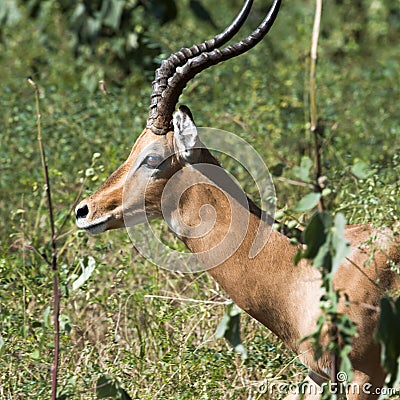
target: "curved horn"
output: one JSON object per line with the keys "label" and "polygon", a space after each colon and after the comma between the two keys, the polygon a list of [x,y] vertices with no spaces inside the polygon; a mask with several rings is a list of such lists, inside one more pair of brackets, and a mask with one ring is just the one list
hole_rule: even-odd
{"label": "curved horn", "polygon": [[[184,48],[173,54],[167,59],[162,61],[160,68],[156,70],[151,97],[151,101],[147,123],[147,127],[157,134],[165,134],[169,127],[170,121],[167,121],[167,124],[159,123],[159,120],[163,121],[167,118],[159,118],[159,114],[164,115],[162,108],[159,104],[164,92],[168,85],[168,79],[175,74],[176,68],[185,64],[189,59],[197,56],[202,53],[211,51],[221,46],[230,40],[240,29],[246,20],[250,12],[254,0],[247,0],[233,22],[221,33],[217,35],[212,39],[206,41],[200,44],[196,44],[189,48]],[[172,112],[170,119],[172,121]]]}
{"label": "curved horn", "polygon": [[148,126],[155,134],[165,134],[169,130],[173,112],[180,96],[187,83],[196,75],[200,72],[214,65],[245,53],[259,43],[268,32],[273,24],[279,11],[281,0],[274,0],[274,2],[265,18],[255,31],[241,41],[235,44],[226,47],[221,50],[217,48],[199,53],[197,56],[187,59],[186,63],[181,67],[176,67],[176,71],[168,81],[163,83],[160,93],[154,94],[153,88],[152,103],[150,109],[148,121]]}

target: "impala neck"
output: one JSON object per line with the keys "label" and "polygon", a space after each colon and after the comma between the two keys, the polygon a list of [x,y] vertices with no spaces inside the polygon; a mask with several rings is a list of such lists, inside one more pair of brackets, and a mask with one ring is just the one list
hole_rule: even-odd
{"label": "impala neck", "polygon": [[[245,195],[239,196],[232,191],[234,197],[226,194],[216,182],[230,179],[227,173],[221,169],[221,177],[212,177],[212,183],[203,183],[190,186],[181,198],[178,212],[183,223],[190,227],[196,227],[209,220],[214,222],[211,228],[202,236],[191,237],[187,235],[180,236],[191,252],[197,254],[200,261],[214,278],[226,291],[237,305],[265,325],[289,345],[294,350],[298,350],[298,338],[307,333],[306,328],[311,316],[300,316],[300,310],[306,308],[302,302],[314,299],[307,299],[308,295],[298,288],[299,273],[305,266],[294,267],[293,259],[298,247],[290,245],[289,240],[260,219],[261,210],[250,201],[247,205],[243,198],[248,200]],[[306,268],[305,279],[316,283],[316,305],[319,295],[317,273]],[[192,180],[199,173],[189,166],[182,175],[182,179]],[[256,250],[260,256],[253,257],[249,255],[254,249],[254,242],[256,235],[263,244]],[[298,308],[298,318],[303,319],[300,323],[295,313]],[[304,290],[311,290],[310,285]],[[212,157],[208,162],[215,161]],[[260,236],[260,223],[262,227]]]}

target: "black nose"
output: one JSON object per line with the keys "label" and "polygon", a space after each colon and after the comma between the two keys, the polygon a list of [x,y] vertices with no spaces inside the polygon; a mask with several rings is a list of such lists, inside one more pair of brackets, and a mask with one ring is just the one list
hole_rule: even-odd
{"label": "black nose", "polygon": [[89,210],[87,205],[84,205],[80,207],[76,210],[76,219],[85,218],[86,218],[89,213]]}

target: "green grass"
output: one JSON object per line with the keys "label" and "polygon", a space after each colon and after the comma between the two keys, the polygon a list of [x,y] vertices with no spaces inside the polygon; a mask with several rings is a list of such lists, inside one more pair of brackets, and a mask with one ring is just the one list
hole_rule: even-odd
{"label": "green grass", "polygon": [[[58,242],[62,325],[59,383],[60,399],[95,399],[97,378],[106,374],[115,377],[133,399],[262,399],[256,388],[264,379],[281,379],[286,382],[301,381],[305,371],[293,355],[267,330],[242,313],[242,338],[250,355],[244,363],[224,340],[215,340],[214,333],[229,298],[207,274],[183,275],[155,267],[137,254],[124,230],[93,237],[76,230],[72,216],[65,220],[83,185],[82,198],[92,193],[127,156],[134,141],[145,125],[151,87],[139,69],[123,79],[111,66],[104,66],[94,58],[87,64],[73,58],[61,15],[56,12],[46,27],[50,34],[45,41],[41,32],[29,19],[4,30],[0,46],[1,136],[0,155],[0,330],[3,343],[0,350],[0,399],[42,399],[50,397],[50,372],[53,354],[52,295],[52,273],[39,253],[50,254],[50,236],[36,131],[35,96],[25,77],[31,74],[40,87],[43,136],[50,170],[57,229],[61,230]],[[391,225],[399,218],[400,166],[400,112],[398,106],[400,48],[394,27],[388,28],[383,41],[376,14],[370,21],[369,43],[343,45],[345,33],[352,21],[341,21],[332,5],[328,5],[318,67],[318,108],[324,127],[324,170],[333,194],[328,203],[333,210],[341,210],[352,223],[371,221],[377,225]],[[310,2],[301,2],[297,5],[283,7],[283,14],[269,37],[249,54],[201,74],[184,92],[182,102],[191,107],[198,125],[215,127],[237,133],[253,145],[271,168],[285,160],[284,177],[294,178],[293,166],[299,165],[302,156],[311,154],[312,142],[308,131],[307,60],[313,9]],[[160,30],[153,40],[162,42],[166,52],[212,35],[212,27],[201,24],[183,11],[179,19]],[[304,193],[302,189],[275,179],[279,208],[293,207]],[[90,279],[75,292],[71,284],[81,272],[80,265],[87,262],[89,255],[95,259],[96,269]],[[373,172],[368,179],[358,180],[351,173],[351,166],[362,159]],[[108,83],[109,97],[88,89],[105,75]],[[229,20],[233,11],[221,5],[221,23]]]}

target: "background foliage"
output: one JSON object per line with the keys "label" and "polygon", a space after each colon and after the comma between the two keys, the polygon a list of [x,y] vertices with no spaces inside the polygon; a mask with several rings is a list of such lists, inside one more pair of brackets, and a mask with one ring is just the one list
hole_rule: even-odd
{"label": "background foliage", "polygon": [[[151,88],[149,73],[164,55],[211,36],[228,24],[242,4],[239,0],[219,2],[204,1],[65,1],[7,0],[0,3],[0,113],[1,117],[0,176],[1,249],[0,260],[0,398],[48,398],[52,349],[52,326],[51,321],[52,275],[39,253],[48,253],[50,241],[36,133],[34,93],[24,79],[30,74],[41,87],[43,132],[52,182],[60,249],[62,295],[62,333],[60,398],[96,399],[96,383],[111,375],[131,397],[140,399],[258,398],[257,386],[265,379],[301,380],[303,370],[292,355],[270,333],[242,313],[242,336],[248,351],[246,362],[213,336],[229,299],[206,274],[184,276],[154,267],[135,253],[125,232],[111,232],[94,238],[76,230],[73,218],[66,218],[82,187],[84,196],[94,191],[125,158],[146,120]],[[391,226],[399,219],[400,195],[400,113],[398,105],[400,74],[400,5],[390,0],[337,0],[324,3],[318,70],[318,102],[329,208],[343,213],[351,224],[370,221],[379,226]],[[187,87],[181,100],[191,107],[198,125],[216,127],[238,133],[256,147],[274,174],[280,214],[291,223],[306,219],[301,212],[288,212],[308,190],[288,183],[313,173],[306,158],[312,158],[312,144],[308,124],[308,57],[314,1],[284,2],[279,19],[268,37],[251,53],[203,73]],[[257,0],[244,32],[249,32],[264,16],[268,6]],[[81,285],[73,284],[85,268],[94,268],[91,277]],[[240,169],[229,165],[251,195],[253,190]],[[104,96],[97,88],[99,79],[106,79],[110,95]]]}

